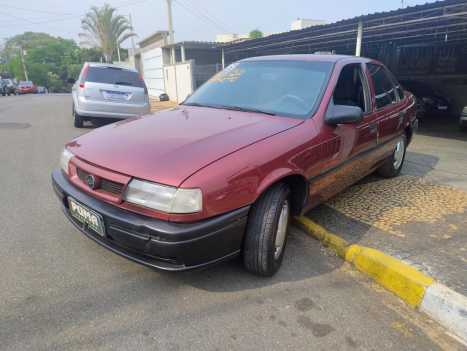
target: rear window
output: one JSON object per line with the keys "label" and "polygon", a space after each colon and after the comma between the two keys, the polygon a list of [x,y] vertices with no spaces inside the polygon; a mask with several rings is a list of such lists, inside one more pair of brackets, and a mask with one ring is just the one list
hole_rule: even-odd
{"label": "rear window", "polygon": [[137,72],[128,71],[120,69],[111,68],[105,67],[90,67],[87,74],[86,79],[87,82],[91,82],[107,84],[118,85],[132,86],[136,87],[145,88],[145,86],[141,80]]}
{"label": "rear window", "polygon": [[25,82],[21,82],[20,85],[32,85],[32,82],[30,81],[23,81]]}
{"label": "rear window", "polygon": [[396,101],[395,93],[393,85],[384,67],[379,65],[373,64],[367,64],[367,67],[370,73],[371,78],[375,92],[375,97],[377,105],[377,109],[381,109],[389,106]]}

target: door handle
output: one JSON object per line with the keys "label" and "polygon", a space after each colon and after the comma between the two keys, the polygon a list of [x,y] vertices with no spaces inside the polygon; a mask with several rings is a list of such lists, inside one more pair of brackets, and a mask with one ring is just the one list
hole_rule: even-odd
{"label": "door handle", "polygon": [[370,126],[370,133],[375,133],[377,130],[377,123],[373,122],[375,123],[371,123]]}
{"label": "door handle", "polygon": [[399,112],[399,121],[402,121],[404,117],[404,112],[400,111],[402,112]]}

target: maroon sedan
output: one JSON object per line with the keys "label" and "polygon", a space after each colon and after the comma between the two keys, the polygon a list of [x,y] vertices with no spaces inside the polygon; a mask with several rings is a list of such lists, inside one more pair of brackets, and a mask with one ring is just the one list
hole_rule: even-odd
{"label": "maroon sedan", "polygon": [[376,170],[384,177],[396,177],[401,170],[406,150],[417,127],[415,97],[402,89],[382,63],[363,58],[332,55],[292,55],[251,58],[234,63],[208,81],[180,105],[169,110],[108,125],[80,136],[66,145],[61,156],[61,168],[52,173],[54,190],[61,201],[64,214],[85,235],[110,250],[135,262],[164,271],[191,271],[230,260],[242,254],[245,265],[249,271],[265,276],[272,276],[281,266],[287,241],[287,232],[291,217],[303,214],[366,175]]}
{"label": "maroon sedan", "polygon": [[19,85],[20,89],[20,94],[25,94],[30,93],[37,94],[37,86],[31,81],[21,81]]}

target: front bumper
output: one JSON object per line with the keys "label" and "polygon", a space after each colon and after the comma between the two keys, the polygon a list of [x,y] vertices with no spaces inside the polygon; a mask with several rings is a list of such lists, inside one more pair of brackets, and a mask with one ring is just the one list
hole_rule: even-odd
{"label": "front bumper", "polygon": [[467,128],[467,115],[461,115],[460,118],[460,123],[462,126],[466,126]]}
{"label": "front bumper", "polygon": [[[52,180],[54,191],[61,201],[63,211],[68,218],[80,231],[91,239],[113,252],[135,262],[161,271],[184,272],[202,269],[212,265],[227,261],[239,256],[248,213],[250,206],[246,206],[228,213],[196,223],[182,223],[170,222],[148,217],[124,210],[95,198],[77,188],[64,176],[60,168],[52,172]],[[68,196],[72,197],[77,201],[95,211],[103,217],[106,236],[102,236],[95,232],[86,225],[71,215],[68,203]]]}

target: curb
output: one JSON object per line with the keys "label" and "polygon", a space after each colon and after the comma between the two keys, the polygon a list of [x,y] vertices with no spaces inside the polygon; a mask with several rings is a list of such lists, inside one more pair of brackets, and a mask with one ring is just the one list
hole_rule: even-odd
{"label": "curb", "polygon": [[323,242],[328,248],[336,250],[338,255],[354,265],[358,269],[413,306],[418,307],[423,312],[451,331],[451,332],[467,342],[467,297],[460,294],[436,282],[430,277],[390,256],[373,249],[352,244],[333,234],[329,233],[320,226],[304,216],[293,217],[292,222],[311,236]]}

